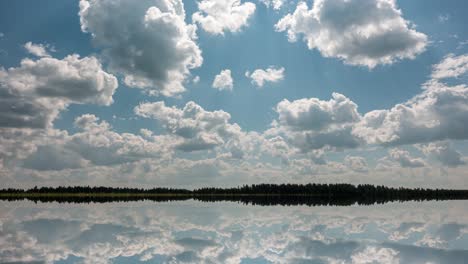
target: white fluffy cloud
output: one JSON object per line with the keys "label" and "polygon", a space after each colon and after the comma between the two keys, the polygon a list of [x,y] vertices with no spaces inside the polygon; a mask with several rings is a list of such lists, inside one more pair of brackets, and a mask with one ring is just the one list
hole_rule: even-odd
{"label": "white fluffy cloud", "polygon": [[183,152],[189,153],[199,151],[206,151],[213,154],[215,153],[219,159],[232,159],[237,160],[250,158],[257,154],[255,151],[261,143],[262,139],[258,133],[254,132],[244,132],[238,124],[230,122],[231,115],[223,110],[212,111],[208,111],[191,101],[186,104],[182,109],[166,106],[164,102],[143,103],[134,108],[134,112],[140,116],[154,119],[168,132],[167,136],[172,138],[173,149]]}
{"label": "white fluffy cloud", "polygon": [[266,81],[267,82],[278,82],[284,79],[284,67],[278,68],[270,67],[265,70],[261,69],[258,69],[254,70],[251,74],[248,70],[245,74],[245,76],[252,79],[252,84],[262,88]]}
{"label": "white fluffy cloud", "polygon": [[436,143],[431,143],[421,146],[421,149],[425,155],[434,158],[439,161],[442,165],[450,167],[455,167],[466,164],[466,162],[461,154],[453,148],[452,144],[448,142],[434,142]]}
{"label": "white fluffy cloud", "polygon": [[118,85],[116,77],[104,71],[98,60],[93,57],[87,57],[81,58],[77,55],[70,55],[62,59],[44,57],[37,60],[23,59],[18,68],[0,69],[0,92],[1,96],[0,101],[0,126],[18,128],[24,127],[39,128],[51,127],[52,122],[61,110],[65,109],[70,104],[78,104],[89,103],[105,105],[110,105],[113,101],[112,97]]}
{"label": "white fluffy cloud", "polygon": [[349,155],[345,157],[344,164],[348,166],[348,168],[349,168],[354,171],[357,172],[363,173],[368,171],[368,165],[366,160],[364,157],[354,156],[349,156]]}
{"label": "white fluffy cloud", "polygon": [[[97,59],[93,57],[79,58],[76,54],[60,60],[52,58],[27,59],[18,67],[0,71],[2,79],[2,102],[18,102],[14,104],[0,104],[4,116],[10,115],[21,121],[3,118],[0,130],[0,148],[1,172],[15,168],[15,173],[51,179],[70,179],[74,176],[84,182],[96,177],[96,182],[105,182],[106,178],[126,180],[130,177],[139,177],[138,182],[160,182],[190,186],[194,184],[231,181],[236,185],[237,176],[227,179],[226,175],[240,175],[255,182],[269,180],[269,176],[274,177],[274,181],[300,181],[306,175],[314,175],[318,181],[343,178],[361,180],[374,172],[384,174],[391,170],[395,175],[413,168],[429,169],[435,166],[405,150],[392,149],[374,171],[365,158],[345,153],[343,162],[334,162],[338,154],[332,152],[359,147],[360,153],[372,144],[391,146],[425,143],[417,146],[428,158],[436,160],[449,172],[456,171],[460,176],[465,164],[465,158],[447,143],[433,143],[443,139],[466,139],[467,89],[465,85],[448,86],[444,83],[430,84],[417,96],[407,102],[386,110],[377,110],[361,115],[356,104],[344,95],[334,93],[331,99],[306,98],[292,101],[284,100],[276,105],[275,110],[278,116],[272,123],[271,128],[262,134],[243,131],[239,125],[232,122],[230,114],[222,110],[208,111],[192,101],[181,107],[167,106],[164,102],[142,103],[134,109],[136,115],[152,119],[163,128],[163,134],[157,135],[156,131],[141,129],[138,134],[116,132],[106,121],[100,121],[95,115],[82,115],[75,120],[76,134],[53,129],[52,122],[59,112],[71,104],[91,103],[107,105],[112,102],[112,95],[117,85],[115,77],[103,71]],[[375,182],[396,184],[382,176]],[[387,172],[378,168],[387,167]],[[465,81],[461,78],[454,80]]]}
{"label": "white fluffy cloud", "polygon": [[405,103],[398,104],[389,110],[376,110],[365,114],[360,124],[355,127],[353,133],[363,138],[370,143],[374,143],[388,145],[397,145],[421,143],[447,139],[468,139],[468,88],[461,86],[455,87],[442,87],[426,90]]}
{"label": "white fluffy cloud", "polygon": [[393,149],[389,151],[389,158],[394,161],[398,163],[401,167],[406,168],[413,168],[422,167],[426,166],[426,163],[421,158],[417,158],[411,157],[410,153],[407,151],[402,150],[398,149]]}
{"label": "white fluffy cloud", "polygon": [[[466,66],[468,56],[464,55],[458,56],[448,55],[438,64],[434,65],[430,80],[423,85],[423,91],[411,99],[404,103],[398,104],[388,110],[377,110],[366,113],[363,117],[360,123],[353,128],[353,134],[364,139],[369,143],[373,144],[394,145],[402,145],[431,142],[449,139],[456,140],[461,140],[468,139],[468,88],[461,78],[455,79],[466,73],[468,69]],[[457,81],[463,81],[459,84],[453,83],[449,85],[440,81],[447,78]]]}
{"label": "white fluffy cloud", "polygon": [[135,108],[135,113],[141,116],[158,120],[167,131],[179,137],[183,141],[178,144],[176,148],[182,151],[188,152],[211,149],[222,144],[226,143],[239,132],[240,128],[235,124],[229,124],[230,114],[223,111],[215,111],[211,112],[205,110],[200,106],[193,102],[188,102],[182,110],[175,107],[168,107],[162,102],[156,102],[154,103],[145,103],[141,104]]}
{"label": "white fluffy cloud", "polygon": [[276,106],[276,110],[279,115],[279,124],[296,131],[317,130],[322,130],[334,126],[340,126],[349,123],[353,123],[359,120],[360,116],[357,110],[357,105],[348,98],[338,93],[333,93],[332,98],[328,101],[323,101],[316,98],[305,99],[301,99],[291,102],[287,100],[283,100]]}
{"label": "white fluffy cloud", "polygon": [[290,145],[285,141],[283,137],[279,136],[274,136],[270,138],[266,138],[261,147],[262,147],[262,152],[268,153],[274,157],[280,157],[282,162],[287,163],[289,158],[293,153],[293,150],[292,150]]}
{"label": "white fluffy cloud", "polygon": [[27,42],[24,46],[25,49],[30,53],[35,56],[40,57],[50,57],[50,55],[47,50],[47,46],[40,44],[34,44],[31,42]]}
{"label": "white fluffy cloud", "polygon": [[119,133],[112,131],[110,125],[104,121],[99,122],[99,120],[96,116],[87,114],[79,117],[75,120],[75,126],[83,131],[71,135],[65,144],[65,148],[74,151],[95,165],[110,165],[137,161],[149,158],[157,158],[162,161],[172,156],[171,144],[172,142],[170,137],[160,136],[152,136],[145,139],[141,136],[129,133]]}
{"label": "white fluffy cloud", "polygon": [[185,24],[185,13],[183,4],[181,0],[165,1],[142,0],[137,2],[129,0],[81,0],[79,14],[83,31],[91,33],[95,44],[103,50],[102,56],[109,64],[110,69],[123,75],[124,81],[128,86],[148,89],[153,94],[162,94],[166,96],[175,96],[185,90],[183,83],[190,74],[190,69],[201,66],[203,60],[198,46],[196,42],[196,25]]}
{"label": "white fluffy cloud", "polygon": [[261,0],[259,1],[266,5],[266,7],[270,7],[274,9],[275,10],[280,10],[282,6],[283,6],[286,1],[287,0]]}
{"label": "white fluffy cloud", "polygon": [[172,155],[174,143],[170,137],[148,135],[144,138],[138,135],[127,133],[118,133],[112,130],[111,126],[106,121],[100,121],[98,117],[90,114],[86,114],[76,118],[74,124],[80,131],[71,135],[66,134],[61,137],[50,137],[47,141],[41,142],[37,142],[38,148],[22,161],[23,167],[36,170],[43,171],[74,169],[95,166],[110,166],[114,165],[134,162],[151,158],[157,158],[160,163],[169,159]]}
{"label": "white fluffy cloud", "polygon": [[431,78],[436,79],[455,78],[463,75],[468,72],[468,55],[464,54],[459,56],[455,56],[454,54],[450,54],[445,57],[443,61],[435,65],[434,64],[432,75],[431,73]]}
{"label": "white fluffy cloud", "polygon": [[[430,82],[424,84],[421,93],[404,103],[396,105],[389,109],[371,111],[362,116],[358,111],[356,104],[341,94],[334,93],[332,99],[325,101],[314,98],[296,100],[291,102],[287,100],[278,103],[275,110],[278,114],[278,118],[272,122],[272,127],[263,134],[266,138],[264,144],[272,155],[279,157],[283,160],[288,161],[299,153],[310,153],[318,150],[323,151],[330,151],[369,146],[374,144],[382,146],[398,146],[434,142],[442,140],[463,140],[468,139],[468,118],[468,89],[464,83],[450,86],[435,79],[439,74],[433,74]],[[443,166],[454,167],[466,164],[464,158],[447,143],[432,143],[419,147],[426,155],[440,162]],[[394,148],[383,161],[393,168],[414,168],[429,166],[423,159],[411,156],[409,152]],[[449,55],[440,64],[434,65],[434,72],[438,72],[442,69],[452,68],[457,74],[443,75],[456,78],[464,74],[464,70],[459,70],[463,56],[454,57]],[[360,160],[350,158],[343,163],[355,171]],[[448,67],[441,66],[446,64],[459,65]],[[463,82],[464,78],[454,79]],[[274,144],[270,144],[270,140],[274,140]]]}
{"label": "white fluffy cloud", "polygon": [[232,90],[233,88],[233,79],[231,75],[231,70],[227,69],[224,69],[226,70],[222,70],[218,75],[216,75],[212,84],[212,87],[219,90]]}
{"label": "white fluffy cloud", "polygon": [[194,13],[192,17],[192,21],[199,23],[203,29],[209,33],[217,35],[224,35],[224,31],[239,32],[243,27],[247,26],[250,17],[254,14],[256,7],[255,3],[247,2],[242,3],[241,0],[203,0],[197,3],[199,11]]}
{"label": "white fluffy cloud", "polygon": [[320,149],[325,147],[338,148],[356,148],[360,143],[359,139],[351,134],[353,124],[359,121],[361,117],[357,111],[357,105],[348,98],[338,93],[333,93],[332,98],[328,101],[323,101],[316,98],[300,99],[292,102],[284,100],[277,104],[276,111],[279,115],[278,120],[273,123],[273,131],[277,129],[277,133],[284,134],[288,140],[295,146],[306,152],[311,150]]}
{"label": "white fluffy cloud", "polygon": [[398,9],[394,0],[315,0],[310,10],[305,2],[300,2],[294,12],[283,17],[275,26],[277,31],[286,31],[290,42],[295,41],[299,38],[303,38],[309,49],[318,49],[323,56],[342,59],[345,63],[353,65],[361,65],[372,68],[379,64],[391,64],[398,60],[412,58],[424,51],[427,44],[427,36],[413,29],[410,23],[402,17],[402,12]]}
{"label": "white fluffy cloud", "polygon": [[[77,55],[69,55],[62,59],[58,59],[50,57],[42,57],[36,60],[28,59],[23,59],[18,67],[6,69],[0,68],[0,161],[10,167],[24,163],[24,167],[33,168],[37,170],[71,168],[83,167],[84,162],[69,151],[53,145],[57,142],[61,144],[63,138],[67,136],[65,132],[53,129],[53,122],[61,111],[65,110],[70,104],[89,104],[110,105],[113,101],[112,97],[118,85],[116,77],[104,71],[99,61],[94,57],[87,57],[81,58]],[[36,159],[30,158],[21,162],[17,160],[26,158],[33,152],[37,152]]]}
{"label": "white fluffy cloud", "polygon": [[37,146],[44,142],[55,141],[53,138],[57,137],[61,137],[60,133],[55,133],[58,131],[46,131],[42,129],[16,128],[6,127],[0,127],[0,161],[7,165],[11,163],[12,166],[17,166],[18,162],[18,159],[23,159],[36,150]]}
{"label": "white fluffy cloud", "polygon": [[[268,133],[275,135],[282,135],[289,144],[303,151],[309,151],[328,147],[333,149],[354,148],[364,143],[391,146],[407,145],[445,140],[463,140],[468,139],[468,118],[468,88],[463,84],[451,86],[438,82],[438,78],[459,77],[465,73],[463,64],[464,56],[447,56],[440,64],[434,65],[434,73],[430,82],[426,83],[421,93],[404,103],[398,104],[390,109],[370,111],[362,116],[357,110],[357,105],[343,95],[335,93],[330,101],[323,101],[316,98],[302,99],[291,102],[285,99],[275,107],[279,118],[273,122],[272,128]],[[445,148],[439,149],[439,155],[433,154],[444,166],[462,164],[462,159],[454,152]],[[403,153],[393,151],[393,160],[398,160],[404,168],[424,164],[419,159],[413,162]],[[440,74],[448,69],[457,73]],[[437,152],[433,147],[433,151]]]}

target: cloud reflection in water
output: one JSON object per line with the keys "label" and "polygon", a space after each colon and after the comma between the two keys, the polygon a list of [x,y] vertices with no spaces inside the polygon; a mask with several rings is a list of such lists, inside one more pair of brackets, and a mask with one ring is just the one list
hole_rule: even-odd
{"label": "cloud reflection in water", "polygon": [[205,203],[190,201],[163,203],[140,202],[84,205],[80,204],[35,204],[24,201],[0,202],[0,262],[44,263],[135,263],[139,262],[154,263],[463,263],[468,257],[468,205],[462,201],[392,203],[373,206],[321,207],[246,206],[235,203]]}

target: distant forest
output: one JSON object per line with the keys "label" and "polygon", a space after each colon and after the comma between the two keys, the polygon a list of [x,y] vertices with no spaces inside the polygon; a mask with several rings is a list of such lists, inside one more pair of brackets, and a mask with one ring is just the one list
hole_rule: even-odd
{"label": "distant forest", "polygon": [[258,184],[254,185],[246,185],[233,188],[220,188],[210,187],[191,190],[186,189],[164,188],[141,189],[137,188],[113,187],[92,187],[86,186],[64,187],[46,187],[25,189],[0,189],[0,200],[6,200],[10,201],[27,199],[36,202],[94,203],[148,200],[160,202],[192,199],[205,202],[230,201],[256,205],[306,205],[310,206],[331,205],[343,206],[356,204],[363,205],[381,204],[387,202],[402,201],[455,200],[468,200],[468,190],[430,189],[393,188],[384,186],[341,184]]}

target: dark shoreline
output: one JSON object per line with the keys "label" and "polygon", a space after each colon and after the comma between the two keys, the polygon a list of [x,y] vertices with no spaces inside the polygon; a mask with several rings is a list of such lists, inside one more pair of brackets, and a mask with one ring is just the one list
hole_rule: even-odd
{"label": "dark shoreline", "polygon": [[336,206],[381,204],[389,202],[444,200],[468,200],[468,190],[428,189],[392,188],[383,186],[340,184],[307,184],[303,185],[295,184],[260,184],[256,185],[246,185],[234,188],[203,188],[192,190],[183,189],[163,188],[141,189],[131,188],[92,187],[86,186],[64,187],[53,188],[49,187],[35,188],[26,190],[20,189],[0,189],[0,200],[8,201],[21,200],[30,200],[36,202],[84,203],[96,203],[138,201],[146,200],[158,202],[193,200],[205,202],[219,202],[226,201],[257,205],[297,205],[320,206]]}

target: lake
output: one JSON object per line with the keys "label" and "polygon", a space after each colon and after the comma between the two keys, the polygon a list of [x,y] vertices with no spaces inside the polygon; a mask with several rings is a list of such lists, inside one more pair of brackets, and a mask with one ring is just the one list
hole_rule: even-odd
{"label": "lake", "polygon": [[206,203],[198,201],[156,202],[147,201],[118,203],[84,204],[35,203],[28,201],[0,202],[0,263],[7,263],[464,263],[468,262],[468,203],[464,201],[442,201],[391,203],[368,206],[258,206],[229,202]]}

